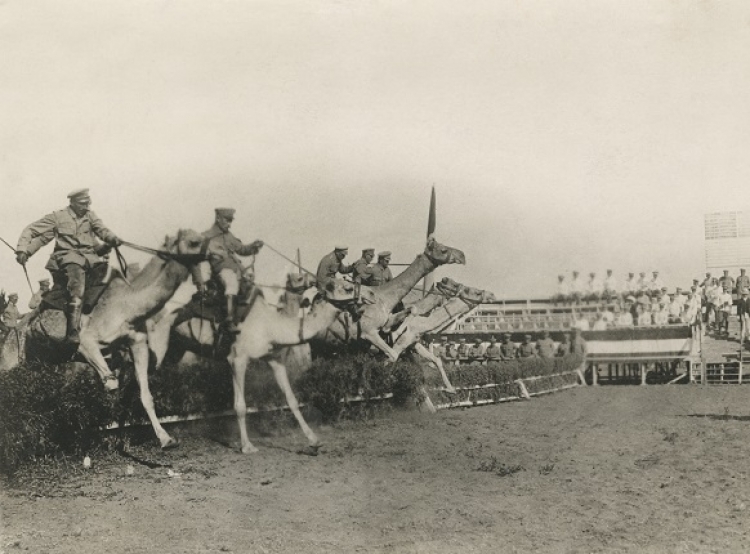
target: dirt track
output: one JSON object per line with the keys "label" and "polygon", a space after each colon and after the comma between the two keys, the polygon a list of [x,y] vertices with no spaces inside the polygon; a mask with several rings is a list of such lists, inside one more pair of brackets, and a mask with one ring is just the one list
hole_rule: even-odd
{"label": "dirt track", "polygon": [[[173,467],[150,468],[119,456],[95,460],[93,469],[50,484],[44,496],[32,495],[27,487],[2,492],[3,534],[0,551],[73,554],[251,552],[315,553],[388,552],[750,552],[750,463],[747,458],[750,429],[750,388],[682,386],[580,388],[527,401],[429,415],[398,411],[368,423],[350,423],[318,429],[326,447],[318,458],[294,453],[305,442],[301,432],[291,427],[254,439],[261,453],[244,457],[220,442],[235,439],[231,422],[224,429],[200,427],[182,431],[181,449],[163,455],[149,444],[136,450],[139,456]],[[126,475],[127,464],[134,466],[134,475]],[[181,474],[170,478],[168,469]]]}

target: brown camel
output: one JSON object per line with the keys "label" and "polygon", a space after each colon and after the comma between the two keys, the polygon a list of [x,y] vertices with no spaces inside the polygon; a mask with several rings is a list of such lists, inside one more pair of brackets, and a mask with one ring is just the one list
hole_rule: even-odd
{"label": "brown camel", "polygon": [[493,293],[471,287],[464,287],[460,289],[457,296],[451,299],[441,306],[436,308],[426,316],[408,316],[394,334],[397,338],[394,343],[393,350],[398,357],[406,349],[413,346],[416,352],[436,366],[440,373],[446,388],[446,392],[454,393],[455,391],[446,374],[441,360],[430,352],[420,341],[423,334],[442,328],[459,316],[469,312],[478,305],[484,303],[491,303],[496,301]]}
{"label": "brown camel", "polygon": [[437,267],[444,264],[465,264],[465,254],[460,250],[443,245],[430,238],[424,250],[407,269],[386,284],[376,287],[361,287],[374,291],[376,300],[374,304],[365,307],[361,317],[357,320],[346,316],[340,317],[327,329],[318,334],[314,341],[329,344],[347,343],[351,340],[365,339],[385,353],[390,361],[395,361],[398,357],[381,336],[380,332],[387,329],[393,324],[394,318],[393,309],[418,282]]}
{"label": "brown camel", "polygon": [[[317,437],[307,424],[299,410],[299,406],[290,384],[284,360],[288,352],[286,347],[303,344],[331,324],[342,310],[353,308],[358,300],[365,303],[375,302],[374,294],[368,290],[359,291],[352,283],[337,279],[330,282],[312,303],[309,313],[302,315],[280,311],[277,307],[267,303],[261,294],[257,295],[243,321],[238,324],[239,332],[233,342],[228,360],[233,370],[234,408],[237,415],[240,432],[240,449],[244,454],[258,451],[248,440],[246,424],[247,411],[244,394],[246,368],[249,360],[264,360],[272,369],[276,380],[285,395],[287,403],[309,441],[311,450],[316,451],[319,445]],[[192,318],[173,327],[176,315],[170,313],[155,323],[149,332],[149,344],[156,356],[157,366],[162,363],[168,351],[178,359],[188,350],[201,355],[213,354],[216,335],[211,324],[199,318]]]}

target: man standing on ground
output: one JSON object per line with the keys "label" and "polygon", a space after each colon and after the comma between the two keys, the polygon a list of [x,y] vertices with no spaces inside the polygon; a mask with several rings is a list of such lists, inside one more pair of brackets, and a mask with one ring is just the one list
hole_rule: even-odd
{"label": "man standing on ground", "polygon": [[39,281],[39,290],[34,293],[30,300],[28,304],[29,308],[33,310],[37,308],[41,305],[43,295],[50,290],[50,280],[45,278]]}

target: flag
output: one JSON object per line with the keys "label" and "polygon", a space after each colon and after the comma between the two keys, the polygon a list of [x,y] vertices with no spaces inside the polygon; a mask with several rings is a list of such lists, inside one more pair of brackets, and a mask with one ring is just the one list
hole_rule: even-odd
{"label": "flag", "polygon": [[[427,236],[428,241],[435,236],[434,235],[436,226],[436,195],[434,185],[432,188],[428,215]],[[427,291],[431,289],[434,281],[432,273],[428,273],[423,280],[423,297],[426,296]]]}

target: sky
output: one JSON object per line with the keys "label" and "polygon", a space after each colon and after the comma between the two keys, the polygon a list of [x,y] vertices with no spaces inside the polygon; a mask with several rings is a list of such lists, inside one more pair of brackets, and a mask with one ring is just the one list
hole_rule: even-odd
{"label": "sky", "polygon": [[[686,285],[705,271],[703,220],[705,213],[750,209],[746,189],[750,183],[750,4],[744,0],[497,0],[466,3],[439,0],[301,1],[0,0],[0,236],[15,246],[23,227],[66,204],[69,190],[89,187],[95,212],[121,239],[153,247],[182,227],[203,231],[212,225],[214,207],[231,206],[238,210],[232,231],[246,243],[259,238],[291,258],[299,248],[303,266],[314,271],[320,258],[341,242],[348,244],[350,263],[367,247],[392,251],[395,263],[409,263],[424,247],[431,187],[437,194],[437,240],[464,251],[468,264],[439,267],[435,274],[492,291],[500,298],[538,297],[553,292],[558,273],[613,270],[621,280],[630,272],[658,270],[669,287]],[[11,251],[0,245],[0,288],[19,293],[22,308],[31,294]],[[258,283],[280,284],[290,264],[266,248],[255,262]],[[33,283],[46,276],[44,265],[53,246],[48,245],[27,264]],[[123,250],[128,261],[146,262],[142,252]]]}

